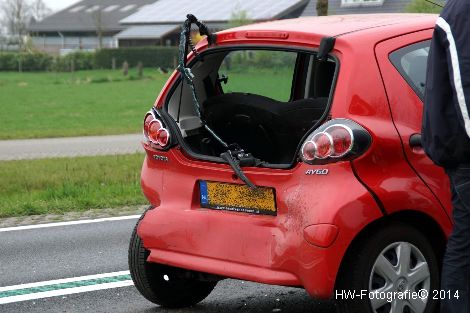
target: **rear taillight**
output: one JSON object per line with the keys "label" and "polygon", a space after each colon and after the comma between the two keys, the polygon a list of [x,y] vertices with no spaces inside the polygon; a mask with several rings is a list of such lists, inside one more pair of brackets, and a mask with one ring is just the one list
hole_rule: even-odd
{"label": "rear taillight", "polygon": [[151,145],[151,147],[159,149],[164,149],[168,147],[170,143],[170,133],[161,120],[152,110],[145,115],[144,122],[143,132],[144,136],[145,144]]}
{"label": "rear taillight", "polygon": [[372,139],[368,131],[358,124],[348,119],[335,119],[326,123],[309,135],[302,146],[300,153],[301,160],[310,164],[322,164],[354,159],[366,151],[371,143]]}
{"label": "rear taillight", "polygon": [[315,158],[321,159],[325,159],[329,157],[333,152],[333,141],[331,135],[325,132],[320,132],[313,136],[311,140],[315,145],[316,147]]}

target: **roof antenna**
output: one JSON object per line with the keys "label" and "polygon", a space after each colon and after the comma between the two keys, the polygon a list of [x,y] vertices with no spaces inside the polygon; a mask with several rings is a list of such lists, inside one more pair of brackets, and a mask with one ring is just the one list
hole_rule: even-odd
{"label": "roof antenna", "polygon": [[444,8],[444,6],[435,2],[434,2],[430,0],[424,0],[427,2],[439,7]]}

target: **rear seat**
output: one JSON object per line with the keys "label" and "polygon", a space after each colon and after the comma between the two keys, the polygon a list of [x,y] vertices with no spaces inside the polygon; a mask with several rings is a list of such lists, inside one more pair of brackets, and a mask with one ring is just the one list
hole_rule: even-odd
{"label": "rear seat", "polygon": [[235,142],[255,156],[267,162],[285,164],[291,162],[298,144],[305,134],[323,114],[329,98],[304,99],[290,102],[281,102],[264,96],[242,93],[230,93],[212,97],[205,101],[203,105],[203,116],[212,128],[229,143]]}

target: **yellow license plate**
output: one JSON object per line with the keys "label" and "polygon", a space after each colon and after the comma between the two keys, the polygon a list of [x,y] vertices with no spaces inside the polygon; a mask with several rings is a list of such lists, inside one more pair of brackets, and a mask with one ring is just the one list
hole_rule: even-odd
{"label": "yellow license plate", "polygon": [[232,184],[206,181],[199,181],[201,206],[205,208],[253,214],[268,215],[277,215],[277,211],[275,199],[275,191],[273,188],[263,187],[257,187],[255,190],[245,185]]}

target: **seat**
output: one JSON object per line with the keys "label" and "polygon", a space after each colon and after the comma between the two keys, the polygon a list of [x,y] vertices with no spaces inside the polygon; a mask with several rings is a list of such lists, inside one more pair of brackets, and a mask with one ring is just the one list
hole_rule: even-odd
{"label": "seat", "polygon": [[304,135],[324,113],[328,98],[305,99],[289,102],[282,102],[263,96],[244,93],[230,93],[212,97],[203,103],[203,115],[208,123],[226,142],[239,144],[242,148],[251,153],[256,157],[270,163],[283,164],[290,163],[294,156],[295,151],[300,140]]}

